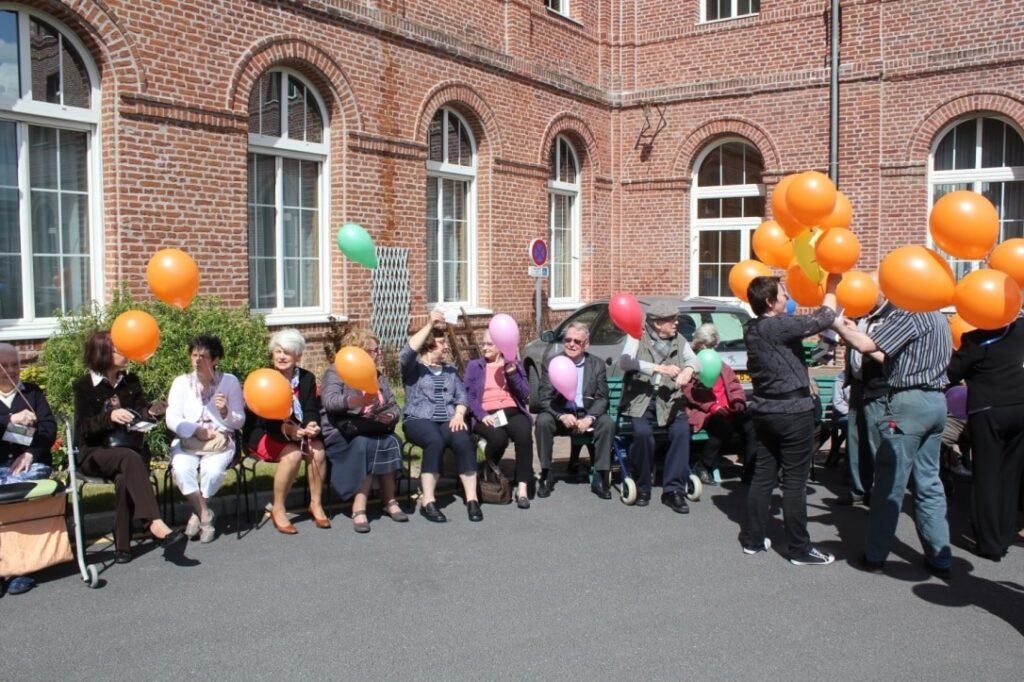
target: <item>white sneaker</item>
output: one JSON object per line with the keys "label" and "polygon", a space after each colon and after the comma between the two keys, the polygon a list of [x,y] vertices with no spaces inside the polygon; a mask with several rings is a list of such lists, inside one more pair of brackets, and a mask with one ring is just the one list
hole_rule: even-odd
{"label": "white sneaker", "polygon": [[763,548],[754,546],[743,546],[742,548],[744,553],[749,555],[753,555],[763,551],[768,551],[771,547],[771,543],[770,539],[766,537],[763,543]]}
{"label": "white sneaker", "polygon": [[199,541],[204,544],[212,542],[215,537],[215,528],[214,524],[215,520],[215,515],[212,509],[208,509],[209,515],[208,519],[206,523],[201,524],[201,529]]}
{"label": "white sneaker", "polygon": [[835,559],[834,555],[821,551],[816,548],[812,547],[807,554],[801,557],[790,558],[790,562],[795,565],[801,566],[818,565],[827,565],[833,563]]}
{"label": "white sneaker", "polygon": [[197,514],[192,513],[188,520],[183,533],[190,539],[194,539],[200,534],[200,520]]}

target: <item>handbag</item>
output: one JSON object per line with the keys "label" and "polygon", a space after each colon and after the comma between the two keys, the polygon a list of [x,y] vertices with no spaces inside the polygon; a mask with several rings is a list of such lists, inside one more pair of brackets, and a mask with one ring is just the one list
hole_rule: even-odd
{"label": "handbag", "polygon": [[364,417],[353,417],[343,420],[338,428],[343,437],[347,440],[351,440],[358,436],[379,436],[388,435],[394,432],[397,422],[397,418],[386,424],[376,420]]}
{"label": "handbag", "polygon": [[479,479],[479,494],[482,502],[490,504],[510,504],[512,500],[512,487],[510,482],[497,465],[487,459],[483,466],[483,471]]}
{"label": "handbag", "polygon": [[182,448],[190,453],[200,455],[204,454],[221,452],[228,449],[230,445],[230,436],[223,433],[217,430],[212,438],[205,440],[200,439],[194,436],[180,439],[179,443]]}
{"label": "handbag", "polygon": [[127,426],[121,426],[107,432],[104,436],[103,441],[104,447],[111,448],[126,448],[131,449],[141,454],[145,446],[145,434],[141,432],[129,430]]}

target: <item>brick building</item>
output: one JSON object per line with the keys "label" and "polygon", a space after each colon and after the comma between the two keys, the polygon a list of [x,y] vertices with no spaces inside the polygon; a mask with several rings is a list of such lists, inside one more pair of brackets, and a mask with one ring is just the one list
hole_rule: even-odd
{"label": "brick building", "polygon": [[[156,248],[179,245],[197,258],[204,291],[267,313],[269,323],[302,325],[315,334],[327,314],[365,321],[370,313],[370,273],[342,258],[332,239],[343,222],[362,223],[380,246],[407,246],[412,315],[422,316],[432,302],[457,303],[481,315],[500,310],[531,320],[533,282],[526,274],[528,242],[536,236],[550,239],[553,261],[545,299],[553,314],[617,290],[730,295],[723,281],[732,263],[749,255],[749,232],[764,219],[772,186],[787,172],[830,166],[830,0],[616,0],[192,0],[28,0],[0,4],[0,337],[33,346],[53,330],[51,311],[101,299],[122,280],[142,295],[146,262]],[[986,192],[1000,211],[1005,237],[1024,233],[1024,3],[1007,0],[839,0],[838,184],[851,199],[866,269],[894,245],[926,242],[928,206],[943,192],[962,185]]]}

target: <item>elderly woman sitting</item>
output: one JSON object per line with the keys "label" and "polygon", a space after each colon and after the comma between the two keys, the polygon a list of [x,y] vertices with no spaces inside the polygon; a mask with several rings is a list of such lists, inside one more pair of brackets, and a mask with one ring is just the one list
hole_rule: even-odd
{"label": "elderly woman sitting", "polygon": [[170,447],[172,473],[178,487],[193,509],[184,531],[189,538],[199,537],[202,543],[212,542],[215,537],[214,514],[208,503],[221,486],[235,454],[234,433],[244,423],[244,406],[241,387],[236,377],[216,369],[224,353],[219,337],[199,334],[190,341],[188,350],[193,372],[179,376],[173,381],[169,394],[167,413],[167,426],[176,436]]}
{"label": "elderly woman sitting", "polygon": [[[712,473],[716,467],[719,455],[734,434],[739,436],[741,443],[741,455],[744,466],[742,481],[749,484],[749,474],[756,451],[756,443],[752,422],[746,412],[746,398],[744,390],[731,367],[723,362],[720,375],[712,387],[706,387],[695,377],[684,389],[689,404],[688,415],[693,433],[704,429],[708,436],[698,464],[694,469],[705,485],[717,485]],[[703,324],[693,334],[692,347],[695,352],[716,347],[720,340],[717,329],[711,324]]]}
{"label": "elderly woman sitting", "polygon": [[[408,518],[395,499],[396,484],[395,473],[401,470],[401,442],[394,432],[401,413],[387,379],[379,370],[377,375],[378,391],[375,395],[344,385],[333,365],[327,368],[323,376],[321,423],[328,456],[332,462],[331,483],[344,500],[354,496],[351,513],[354,532],[365,533],[370,531],[366,509],[373,477],[377,476],[380,483],[384,512],[397,522],[407,522]],[[363,348],[378,364],[380,356],[379,340],[366,329],[360,328],[348,334],[348,344]]]}
{"label": "elderly woman sitting", "polygon": [[322,491],[325,478],[325,451],[320,435],[320,404],[314,375],[298,366],[305,349],[305,339],[296,329],[284,329],[273,334],[268,345],[273,365],[289,382],[292,388],[292,414],[288,420],[270,420],[262,418],[247,410],[244,432],[244,441],[249,452],[260,460],[278,463],[273,488],[272,523],[280,533],[292,535],[298,532],[288,518],[285,505],[288,493],[296,478],[301,462],[306,459],[310,496],[309,512],[318,528],[327,529],[332,526],[322,507]]}
{"label": "elderly woman sitting", "polygon": [[438,326],[444,324],[443,311],[434,310],[425,326],[415,333],[401,351],[399,358],[406,395],[404,415],[404,432],[407,439],[422,448],[421,480],[422,496],[420,513],[431,522],[446,522],[446,517],[436,506],[435,491],[444,450],[449,447],[454,451],[465,496],[469,521],[478,522],[484,518],[477,497],[476,449],[470,436],[465,419],[468,408],[468,395],[455,367],[443,361],[449,349],[443,329]]}

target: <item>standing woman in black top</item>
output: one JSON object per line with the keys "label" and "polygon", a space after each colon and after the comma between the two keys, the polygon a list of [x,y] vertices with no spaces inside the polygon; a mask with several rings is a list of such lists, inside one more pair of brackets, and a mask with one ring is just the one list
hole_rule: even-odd
{"label": "standing woman in black top", "polygon": [[1019,318],[1006,327],[994,330],[976,330],[963,335],[960,348],[953,354],[947,373],[951,383],[966,382],[968,388],[967,409],[972,441],[973,464],[971,512],[977,555],[994,561],[1000,561],[1016,538],[1017,510],[1024,464],[1024,321]]}
{"label": "standing woman in black top", "polygon": [[114,480],[116,496],[115,527],[115,562],[127,563],[130,559],[131,520],[141,521],[164,548],[168,548],[186,540],[182,531],[172,531],[161,518],[154,492],[149,482],[148,465],[141,437],[135,447],[113,446],[119,436],[129,436],[127,426],[136,418],[133,411],[145,419],[159,418],[167,408],[164,400],[149,403],[137,376],[125,370],[128,360],[114,348],[109,331],[99,331],[90,336],[85,345],[84,360],[90,372],[73,383],[75,410],[74,440],[80,457],[78,468],[84,475]]}
{"label": "standing woman in black top", "polygon": [[748,404],[758,442],[741,541],[744,553],[755,554],[771,547],[766,532],[772,492],[778,481],[778,471],[782,470],[783,513],[790,562],[796,565],[824,565],[834,562],[833,556],[812,546],[806,525],[806,482],[814,446],[814,405],[809,388],[809,379],[801,340],[829,328],[835,318],[835,288],[840,276],[831,274],[826,283],[826,291],[822,305],[811,315],[784,315],[789,296],[778,277],[755,277],[748,288],[748,300],[757,318],[746,323],[744,335],[754,393]]}

